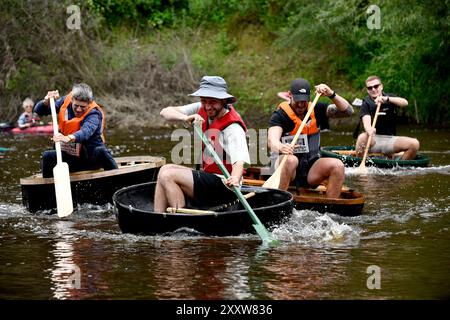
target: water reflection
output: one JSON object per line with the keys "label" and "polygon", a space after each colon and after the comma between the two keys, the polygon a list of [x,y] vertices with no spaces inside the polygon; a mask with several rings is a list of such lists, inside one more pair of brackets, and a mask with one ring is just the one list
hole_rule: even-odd
{"label": "water reflection", "polygon": [[263,287],[256,290],[264,295],[257,298],[280,300],[307,299],[321,299],[330,297],[334,294],[330,288],[334,288],[347,279],[348,275],[348,269],[352,260],[349,250],[322,249],[318,250],[306,249],[300,246],[293,244],[289,244],[280,247],[271,249],[259,254],[254,260],[253,264],[255,268],[262,268],[261,273],[265,274],[263,278],[256,273],[251,280],[253,287]]}
{"label": "water reflection", "polygon": [[[166,244],[162,245],[159,255],[155,256],[155,264],[152,268],[153,277],[156,284],[155,289],[155,296],[159,299],[223,299],[236,297],[235,294],[244,297],[248,296],[244,280],[240,282],[242,286],[236,286],[237,280],[241,277],[230,270],[245,269],[238,259],[243,257],[242,252],[235,252],[235,247],[232,242],[228,243],[224,240],[212,239],[202,239],[194,242],[188,241],[173,241]],[[228,279],[231,274],[233,279]],[[233,284],[230,289],[230,284]]]}
{"label": "water reflection", "polygon": [[[281,243],[278,247],[261,247],[257,235],[221,238],[186,235],[176,235],[148,237],[121,234],[110,208],[82,207],[68,219],[62,220],[44,215],[36,216],[29,214],[20,206],[21,198],[19,178],[38,171],[41,152],[49,146],[48,140],[8,137],[1,142],[4,147],[17,147],[0,161],[0,212],[1,232],[0,279],[3,299],[227,299],[306,299],[373,298],[416,299],[448,296],[450,249],[449,245],[450,205],[450,156],[447,145],[441,142],[449,135],[445,132],[427,134],[419,137],[426,151],[430,149],[431,167],[412,169],[369,169],[369,176],[362,177],[352,174],[352,169],[346,170],[346,184],[365,195],[366,199],[362,217],[341,217],[309,211],[299,211],[288,221],[273,231]],[[170,135],[163,132],[137,132],[129,135],[122,132],[113,133],[108,140],[115,156],[150,154],[170,157]],[[372,264],[380,266],[382,274],[381,289],[371,291],[366,288],[366,268]],[[323,145],[350,144],[351,137],[329,134],[324,134]],[[46,277],[41,277],[42,270],[47,270]],[[75,275],[78,269],[80,277],[78,283]]]}
{"label": "water reflection", "polygon": [[54,248],[50,253],[55,257],[54,265],[50,270],[50,280],[52,281],[52,285],[51,289],[53,293],[53,298],[60,299],[72,299],[76,297],[73,293],[81,288],[81,271],[79,266],[74,261],[74,241],[77,239],[73,233],[72,227],[74,223],[70,221],[58,221],[53,224],[56,238],[60,240],[55,243]]}

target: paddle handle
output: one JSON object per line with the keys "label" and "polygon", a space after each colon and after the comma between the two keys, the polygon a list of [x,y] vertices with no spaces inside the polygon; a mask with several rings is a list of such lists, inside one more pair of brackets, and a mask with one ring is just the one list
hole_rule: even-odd
{"label": "paddle handle", "polygon": [[[360,166],[360,168],[365,168],[365,163],[371,143],[372,139],[372,137],[373,136],[369,135],[367,142],[362,160]],[[372,128],[375,128],[379,112],[380,106],[381,106],[381,102],[379,102],[378,104],[377,102],[377,107],[375,113],[375,115],[372,124]]]}
{"label": "paddle handle", "polygon": [[297,141],[307,122],[311,114],[321,95],[321,93],[317,93],[314,100],[309,108],[307,113],[302,121],[300,128],[297,131],[293,139],[290,144],[293,148],[294,147]]}
{"label": "paddle handle", "polygon": [[[273,188],[278,189],[280,184],[281,177],[281,173],[286,162],[288,157],[281,154],[281,159],[280,163],[275,171],[272,175],[262,186],[268,188]],[[309,108],[307,113],[304,118],[300,127],[297,131],[293,139],[290,144],[293,148],[294,147],[299,137],[309,118],[311,114],[321,95],[321,93],[317,93],[313,102]]]}
{"label": "paddle handle", "polygon": [[[321,95],[321,93],[317,93],[314,100],[309,108],[307,113],[302,121],[300,128],[299,128],[294,136],[293,140],[291,141],[290,145],[294,148],[297,141],[307,122],[311,114]],[[279,169],[283,167],[287,159],[288,158],[284,156],[279,166]]]}
{"label": "paddle handle", "polygon": [[[58,130],[57,114],[56,113],[55,102],[53,97],[51,97],[50,100],[50,105],[52,117],[52,120],[54,135],[57,135],[59,131]],[[61,147],[60,142],[55,142],[55,146],[57,158],[57,164],[62,163],[62,158]]]}
{"label": "paddle handle", "polygon": [[[166,210],[166,212],[171,213],[176,213],[195,214],[213,214],[217,212],[209,210],[194,209],[184,208],[180,208],[168,207]],[[257,193],[253,192],[252,192],[245,195],[244,196],[245,199],[247,199],[255,195]]]}
{"label": "paddle handle", "polygon": [[[212,155],[216,163],[227,180],[230,176],[228,171],[223,164],[222,160],[220,159],[215,151],[209,142],[199,126],[194,124],[194,129],[199,136],[202,140],[209,154]],[[253,211],[253,210],[250,206],[241,192],[240,189],[233,185],[233,190],[245,208],[246,208],[255,224],[262,225],[261,221],[259,219]]]}
{"label": "paddle handle", "polygon": [[216,213],[214,211],[206,210],[192,209],[186,208],[182,208],[168,207],[166,210],[167,213],[174,213],[193,214],[212,214]]}

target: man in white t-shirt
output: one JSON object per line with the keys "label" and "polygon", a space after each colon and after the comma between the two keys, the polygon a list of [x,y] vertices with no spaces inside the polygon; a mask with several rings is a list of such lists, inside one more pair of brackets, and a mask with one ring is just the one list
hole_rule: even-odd
{"label": "man in white t-shirt", "polygon": [[242,119],[232,105],[237,99],[227,92],[227,84],[223,78],[216,76],[204,76],[200,83],[200,88],[189,96],[200,97],[200,102],[178,107],[170,106],[163,109],[160,113],[164,119],[172,121],[184,121],[190,124],[193,122],[202,125],[202,130],[206,135],[227,169],[230,173],[230,177],[226,179],[222,176],[220,170],[208,153],[204,149],[202,160],[202,170],[195,170],[179,165],[169,164],[162,167],[158,175],[155,197],[154,212],[164,212],[169,207],[183,208],[186,204],[186,196],[205,206],[212,206],[234,201],[236,197],[230,186],[240,186],[245,164],[250,164],[250,160],[246,138],[246,127]]}

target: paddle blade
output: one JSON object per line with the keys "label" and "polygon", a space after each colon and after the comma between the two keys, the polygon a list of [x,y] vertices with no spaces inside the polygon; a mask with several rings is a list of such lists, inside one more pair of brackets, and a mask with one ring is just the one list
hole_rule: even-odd
{"label": "paddle blade", "polygon": [[69,169],[68,164],[64,162],[60,162],[55,166],[53,170],[55,190],[56,199],[57,207],[57,212],[59,217],[64,217],[69,215],[73,212],[73,208],[71,188],[70,182]]}
{"label": "paddle blade", "polygon": [[368,171],[364,163],[361,163],[361,164],[355,172],[355,174],[364,175],[368,173]]}
{"label": "paddle blade", "polygon": [[271,233],[261,224],[253,224],[253,226],[256,231],[260,237],[263,241],[264,242],[270,244],[275,244],[279,241],[273,238]]}
{"label": "paddle blade", "polygon": [[267,188],[278,189],[280,184],[281,178],[281,170],[277,169],[272,175],[262,186],[262,187]]}

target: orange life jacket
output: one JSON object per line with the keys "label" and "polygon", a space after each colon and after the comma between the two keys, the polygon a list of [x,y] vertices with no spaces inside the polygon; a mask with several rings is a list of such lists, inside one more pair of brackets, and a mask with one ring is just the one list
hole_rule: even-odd
{"label": "orange life jacket", "polygon": [[[283,102],[278,105],[278,109],[282,109],[289,117],[294,123],[295,125],[294,129],[288,134],[292,135],[295,135],[300,127],[302,123],[302,121],[295,113],[292,109],[289,103],[290,102]],[[305,124],[304,128],[302,130],[301,134],[304,134],[311,135],[316,133],[319,132],[319,127],[318,129],[317,123],[314,112],[314,110],[313,110],[310,115],[310,120],[309,124]],[[311,106],[311,102],[309,102],[308,105],[308,111]]]}
{"label": "orange life jacket", "polygon": [[106,124],[105,119],[105,115],[101,107],[94,101],[89,104],[87,109],[85,113],[80,117],[75,117],[69,120],[67,119],[66,115],[68,106],[71,104],[72,92],[70,92],[66,97],[59,111],[58,116],[58,121],[59,129],[62,134],[67,135],[74,133],[80,130],[81,123],[84,119],[89,113],[92,109],[97,108],[101,112],[102,116],[102,124],[101,137],[104,143],[105,139],[103,132]]}
{"label": "orange life jacket", "polygon": [[[226,153],[220,144],[218,134],[222,131],[227,127],[233,123],[238,123],[247,133],[247,128],[245,124],[240,115],[236,112],[234,108],[230,104],[230,109],[224,116],[219,119],[215,119],[210,125],[208,122],[208,117],[205,109],[202,105],[198,113],[204,120],[202,126],[202,131],[207,133],[213,147],[216,152],[219,156],[223,154],[223,159],[221,159],[224,165],[231,175],[232,169],[232,164],[228,163],[226,159]],[[202,167],[205,172],[213,173],[222,174],[220,169],[212,159],[207,159],[210,161],[205,161],[205,157],[203,152],[202,159]],[[209,130],[214,129],[216,130]]]}

